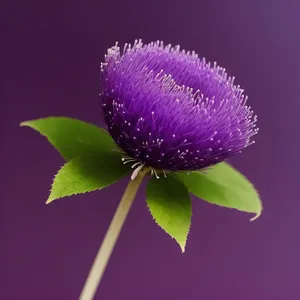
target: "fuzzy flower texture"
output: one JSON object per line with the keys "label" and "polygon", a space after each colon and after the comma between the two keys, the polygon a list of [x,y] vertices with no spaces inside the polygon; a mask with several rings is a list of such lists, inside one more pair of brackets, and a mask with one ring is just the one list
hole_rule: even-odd
{"label": "fuzzy flower texture", "polygon": [[143,166],[148,166],[157,175],[156,171],[160,170],[165,172],[198,170],[221,162],[252,144],[251,138],[257,133],[256,122],[256,117],[250,107],[246,105],[247,99],[239,85],[234,85],[234,78],[227,75],[224,68],[219,67],[216,63],[211,64],[203,58],[199,58],[195,52],[187,52],[178,46],[165,45],[159,41],[144,45],[141,41],[136,41],[133,46],[129,44],[125,44],[123,51],[116,45],[108,50],[105,60],[101,65],[101,89],[100,96],[104,120],[110,134],[116,143],[126,154],[124,163],[129,162],[139,169]]}

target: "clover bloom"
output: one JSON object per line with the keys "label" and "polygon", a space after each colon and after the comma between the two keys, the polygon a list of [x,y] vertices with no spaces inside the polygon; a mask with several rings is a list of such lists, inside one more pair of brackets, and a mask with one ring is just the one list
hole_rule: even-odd
{"label": "clover bloom", "polygon": [[255,142],[250,139],[257,133],[256,122],[256,117],[250,107],[246,105],[247,99],[239,85],[234,85],[234,77],[229,77],[223,68],[214,63],[207,62],[205,58],[199,58],[196,53],[183,50],[178,46],[165,45],[160,41],[144,44],[140,41],[136,41],[133,46],[125,44],[122,52],[117,44],[108,50],[105,60],[101,65],[101,88],[100,95],[104,121],[110,134],[116,143],[126,154],[124,162],[131,162],[136,167],[149,166],[156,175],[155,170],[170,171],[189,171],[202,169],[221,162]]}
{"label": "clover bloom", "polygon": [[[101,65],[101,86],[100,95],[102,116],[109,134],[96,126],[79,120],[63,117],[51,117],[22,122],[20,126],[29,126],[45,136],[67,161],[55,176],[47,203],[64,197],[90,192],[104,188],[127,176],[131,166],[133,170],[131,178],[118,206],[92,266],[79,298],[83,300],[93,300],[122,228],[140,185],[150,170],[156,177],[148,178],[146,194],[147,205],[155,222],[179,244],[181,251],[185,251],[186,243],[191,224],[192,208],[190,194],[214,204],[256,214],[251,220],[258,218],[262,211],[262,204],[258,193],[252,183],[242,174],[223,161],[255,142],[251,139],[257,132],[256,117],[250,107],[246,105],[247,99],[239,85],[234,85],[234,77],[228,77],[224,69],[199,57],[193,52],[187,52],[178,46],[165,45],[159,41],[144,45],[140,40],[131,45],[126,43],[122,51],[117,44],[108,50],[105,60]],[[218,164],[204,173],[202,169]],[[157,179],[162,172],[166,178]]]}

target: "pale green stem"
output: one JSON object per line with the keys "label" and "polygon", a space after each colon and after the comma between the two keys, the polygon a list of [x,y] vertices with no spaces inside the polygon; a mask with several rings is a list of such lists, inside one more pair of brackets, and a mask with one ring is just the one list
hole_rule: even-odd
{"label": "pale green stem", "polygon": [[137,176],[132,180],[129,183],[123,195],[107,231],[103,241],[96,257],[90,271],[80,296],[79,300],[92,300],[97,290],[97,288],[102,278],[108,262],[113,250],[122,228],[131,206],[136,195],[138,189],[144,177],[148,171],[146,168],[141,170]]}

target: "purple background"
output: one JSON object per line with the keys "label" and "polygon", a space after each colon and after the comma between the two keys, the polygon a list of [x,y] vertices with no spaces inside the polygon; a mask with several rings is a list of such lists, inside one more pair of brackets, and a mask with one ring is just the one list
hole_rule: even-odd
{"label": "purple background", "polygon": [[300,299],[300,203],[297,189],[299,185],[299,125],[300,93],[299,72],[300,36],[299,1],[284,0],[212,1],[189,0],[151,1],[136,0],[132,1],[16,1],[6,2],[1,9],[1,109],[1,174],[0,205],[1,239],[0,298],[5,300],[18,299],[68,300],[77,299],[95,255],[126,184],[127,179],[102,191],[61,200],[47,206],[45,202],[53,176],[64,162],[44,139],[30,129],[17,127],[20,121],[52,115],[66,115],[99,124],[98,85],[99,65],[107,48],[117,40],[122,44],[140,37],[146,42],[159,39],[193,50],[225,67],[245,89],[250,98],[249,102],[259,116],[260,133],[256,139],[257,143],[231,162],[247,175],[260,191],[265,210],[261,218],[253,223],[249,222],[249,215],[211,205],[193,198],[193,222],[186,253],[181,256],[179,246],[154,224],[145,206],[145,184],[141,189],[119,240],[96,298],[108,300],[124,299],[139,300],[167,299],[214,300],[292,300]]}

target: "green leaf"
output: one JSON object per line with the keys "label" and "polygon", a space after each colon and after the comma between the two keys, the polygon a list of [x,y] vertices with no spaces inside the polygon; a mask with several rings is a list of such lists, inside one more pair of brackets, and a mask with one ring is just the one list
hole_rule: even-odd
{"label": "green leaf", "polygon": [[178,242],[183,252],[184,252],[191,221],[192,209],[187,188],[178,180],[174,176],[170,175],[166,178],[162,178],[158,179],[154,178],[150,179],[147,186],[147,203],[151,213],[157,224],[169,234],[173,238]]}
{"label": "green leaf", "polygon": [[20,125],[31,127],[46,137],[49,141],[61,154],[67,161],[77,156],[85,156],[110,152],[117,147],[110,135],[100,128],[91,124],[75,119],[63,117],[50,117],[46,118],[22,122]]}
{"label": "green leaf", "polygon": [[180,173],[177,175],[180,179],[187,187],[191,193],[211,203],[226,207],[232,208],[249,213],[254,213],[257,215],[250,220],[253,220],[259,217],[262,211],[262,205],[258,193],[250,182],[239,172],[227,163],[221,163],[204,172],[206,173],[198,171],[187,174]]}
{"label": "green leaf", "polygon": [[119,156],[112,154],[104,157],[76,157],[68,162],[60,169],[55,177],[52,187],[50,195],[46,203],[49,203],[56,199],[77,194],[89,192],[101,189],[112,184],[127,175],[130,170],[129,166],[123,164]]}

